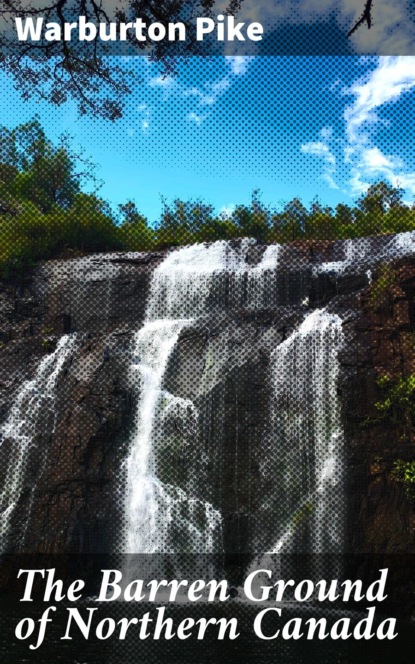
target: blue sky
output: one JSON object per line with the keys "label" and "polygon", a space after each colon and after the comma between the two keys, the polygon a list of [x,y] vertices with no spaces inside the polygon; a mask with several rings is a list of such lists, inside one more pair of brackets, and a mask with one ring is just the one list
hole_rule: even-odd
{"label": "blue sky", "polygon": [[98,175],[104,182],[100,194],[115,204],[130,199],[135,200],[140,210],[152,220],[158,217],[162,197],[202,198],[220,210],[249,200],[253,189],[260,188],[264,202],[280,206],[297,195],[307,204],[316,196],[324,203],[334,205],[341,201],[352,202],[374,181],[382,178],[394,184],[401,182],[408,203],[415,198],[415,156],[413,135],[415,80],[415,57],[364,58],[356,56],[338,57],[262,57],[194,58],[179,63],[177,76],[169,78],[160,77],[160,66],[140,57],[127,63],[134,66],[133,92],[129,97],[124,117],[115,123],[78,115],[75,105],[70,103],[58,108],[34,101],[23,102],[8,77],[0,76],[0,124],[11,128],[38,114],[48,135],[54,140],[64,131],[71,132],[74,146],[81,145],[99,167]]}

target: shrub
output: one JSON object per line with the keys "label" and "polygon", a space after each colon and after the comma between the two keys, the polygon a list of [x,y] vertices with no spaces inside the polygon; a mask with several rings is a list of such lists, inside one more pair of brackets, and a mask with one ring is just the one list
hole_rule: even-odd
{"label": "shrub", "polygon": [[404,461],[399,459],[395,461],[391,475],[397,481],[403,484],[405,494],[410,501],[415,501],[415,461]]}

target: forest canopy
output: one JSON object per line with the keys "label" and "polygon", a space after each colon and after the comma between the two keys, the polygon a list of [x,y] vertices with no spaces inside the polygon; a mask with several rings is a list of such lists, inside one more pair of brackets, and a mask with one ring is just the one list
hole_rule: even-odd
{"label": "forest canopy", "polygon": [[415,230],[415,206],[404,203],[402,190],[382,180],[374,184],[352,205],[341,203],[334,208],[325,205],[316,198],[308,207],[297,197],[277,208],[263,203],[258,189],[252,192],[250,203],[237,205],[230,211],[217,213],[213,206],[201,199],[185,201],[177,198],[170,202],[164,200],[159,220],[151,222],[140,212],[135,202],[131,200],[118,205],[116,209],[98,195],[100,182],[96,178],[94,165],[83,154],[72,149],[69,136],[64,135],[56,146],[48,139],[39,121],[35,119],[12,130],[5,128],[0,129],[0,276],[9,277],[27,270],[41,260],[114,250],[131,251],[145,251],[195,243],[242,237],[252,237],[263,243],[283,243],[305,241],[342,239]]}

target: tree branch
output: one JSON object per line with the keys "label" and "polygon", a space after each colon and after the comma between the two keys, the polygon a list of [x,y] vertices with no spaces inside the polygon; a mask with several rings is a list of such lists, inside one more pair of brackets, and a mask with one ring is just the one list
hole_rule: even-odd
{"label": "tree branch", "polygon": [[366,0],[365,6],[363,12],[361,16],[348,33],[347,36],[348,37],[352,36],[358,29],[362,24],[366,22],[368,29],[370,29],[372,25],[372,12],[373,0]]}

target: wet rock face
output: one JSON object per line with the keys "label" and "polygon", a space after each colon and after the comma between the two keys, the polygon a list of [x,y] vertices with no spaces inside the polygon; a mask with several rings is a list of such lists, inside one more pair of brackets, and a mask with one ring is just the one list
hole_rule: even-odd
{"label": "wet rock face", "polygon": [[[65,261],[52,261],[43,265],[23,283],[0,283],[0,424],[5,421],[24,383],[35,378],[38,365],[54,351],[63,334],[77,334],[74,351],[61,367],[55,388],[54,417],[49,412],[47,406],[33,433],[33,440],[25,454],[23,488],[10,525],[11,536],[7,544],[8,550],[21,550],[24,535],[23,551],[57,553],[69,551],[83,553],[108,551],[113,547],[114,523],[119,523],[121,460],[125,457],[133,398],[128,380],[132,337],[144,314],[148,286],[152,271],[162,254],[112,254]],[[9,482],[8,472],[13,472],[7,461],[12,441],[4,440],[3,445],[2,481]],[[27,407],[33,402],[28,394]],[[35,385],[33,399],[37,398]]]}
{"label": "wet rock face", "polygon": [[415,551],[415,509],[403,483],[397,481],[393,471],[396,460],[413,461],[415,457],[413,423],[408,427],[400,416],[396,422],[391,412],[383,418],[375,404],[384,402],[388,395],[388,389],[382,386],[382,378],[389,377],[392,385],[401,377],[415,375],[414,315],[415,265],[411,259],[395,263],[392,283],[378,287],[383,274],[375,272],[372,284],[357,294],[355,308],[356,316],[346,325],[348,344],[340,356],[342,371],[341,391],[347,448],[348,480],[348,506],[347,551],[363,557],[351,560],[350,575],[361,578],[370,578],[378,569],[387,567],[390,571],[388,602],[396,613],[409,613],[413,611],[415,590],[413,574],[413,555]]}
{"label": "wet rock face", "polygon": [[[197,491],[224,515],[224,548],[229,552],[249,552],[251,531],[264,495],[272,490],[272,476],[262,473],[263,453],[260,442],[267,436],[270,418],[269,369],[271,353],[297,327],[311,307],[323,306],[342,317],[347,342],[340,355],[341,377],[339,387],[347,447],[349,517],[348,530],[349,550],[363,553],[414,552],[414,511],[401,486],[390,476],[395,458],[411,459],[414,440],[401,441],[395,426],[375,421],[378,414],[374,405],[382,396],[377,380],[383,374],[403,375],[415,372],[415,345],[411,336],[415,329],[415,265],[408,258],[395,264],[395,278],[375,298],[376,272],[368,276],[366,266],[343,273],[335,266],[344,256],[344,247],[336,243],[309,248],[295,247],[284,250],[279,268],[287,275],[278,282],[277,306],[254,313],[242,305],[230,312],[203,316],[182,331],[165,376],[165,388],[182,400],[192,399],[199,413],[196,436],[192,416],[176,418],[173,409],[165,424],[165,438],[170,444],[161,449],[157,462],[160,480],[185,486],[192,472],[199,478]],[[35,375],[40,360],[53,351],[63,334],[78,333],[75,351],[64,364],[56,386],[56,418],[47,417],[39,426],[28,454],[23,491],[13,518],[9,550],[20,550],[23,531],[25,551],[86,553],[112,551],[119,540],[120,513],[123,506],[124,475],[122,465],[127,453],[135,399],[129,379],[133,336],[143,320],[152,272],[162,259],[163,254],[112,254],[65,261],[49,261],[23,284],[0,284],[0,423],[4,421],[22,384]],[[260,262],[264,247],[252,249],[252,264]],[[323,271],[315,270],[322,262],[334,264]]]}
{"label": "wet rock face", "polygon": [[[94,553],[109,551],[113,545],[111,524],[118,521],[120,477],[113,469],[119,469],[125,452],[125,440],[122,435],[128,428],[131,409],[131,397],[125,380],[123,367],[129,339],[127,333],[117,338],[116,334],[109,337],[86,338],[80,341],[72,358],[68,361],[67,374],[63,373],[56,387],[57,395],[56,407],[59,414],[52,426],[47,428],[31,452],[20,509],[16,512],[13,532],[19,532],[27,516],[27,503],[33,500],[25,537],[25,551]],[[35,486],[35,494],[31,495]]]}
{"label": "wet rock face", "polygon": [[136,326],[143,318],[150,277],[153,269],[162,260],[164,253],[132,253],[126,254],[115,254],[93,255],[69,261],[50,261],[37,270],[36,277],[33,283],[34,295],[42,300],[46,299],[49,317],[60,323],[62,331],[67,333],[73,331],[96,333],[102,333],[121,323],[131,323]]}
{"label": "wet rock face", "polygon": [[31,371],[41,357],[53,350],[62,334],[75,332],[97,336],[104,335],[121,326],[124,330],[135,329],[143,318],[150,276],[155,266],[164,256],[159,253],[141,254],[117,254],[95,255],[79,259],[50,261],[39,267],[32,276],[15,283],[0,282],[0,350],[2,365],[0,381],[0,419],[6,411],[14,392],[24,380],[30,379]]}
{"label": "wet rock face", "polygon": [[[199,414],[199,429],[197,437],[190,437],[184,448],[176,450],[171,445],[161,452],[158,459],[158,473],[163,481],[170,481],[171,468],[180,468],[174,479],[185,488],[192,473],[198,478],[196,490],[221,513],[223,520],[223,547],[228,554],[246,554],[248,560],[255,545],[253,535],[257,529],[260,509],[265,493],[273,488],[261,470],[265,452],[263,445],[269,431],[272,388],[269,379],[271,354],[299,323],[303,315],[301,311],[291,311],[287,308],[279,308],[260,316],[244,311],[218,317],[205,317],[183,331],[171,360],[165,382],[166,389],[180,398],[192,400]],[[265,518],[264,532],[268,526],[268,543],[272,542],[274,523]]]}
{"label": "wet rock face", "polygon": [[389,377],[392,384],[400,378],[415,374],[415,347],[414,342],[415,264],[409,259],[396,263],[392,282],[379,288],[380,273],[376,274],[371,286],[362,291],[357,301],[357,317],[349,326],[349,343],[340,358],[344,368],[342,391],[348,455],[351,508],[349,512],[350,549],[357,553],[396,554],[414,553],[415,547],[415,526],[413,506],[405,494],[404,486],[393,478],[394,462],[399,459],[410,461],[414,458],[414,431],[403,422],[395,422],[392,415],[383,417],[375,405],[386,399],[389,391],[382,387],[382,378]]}

